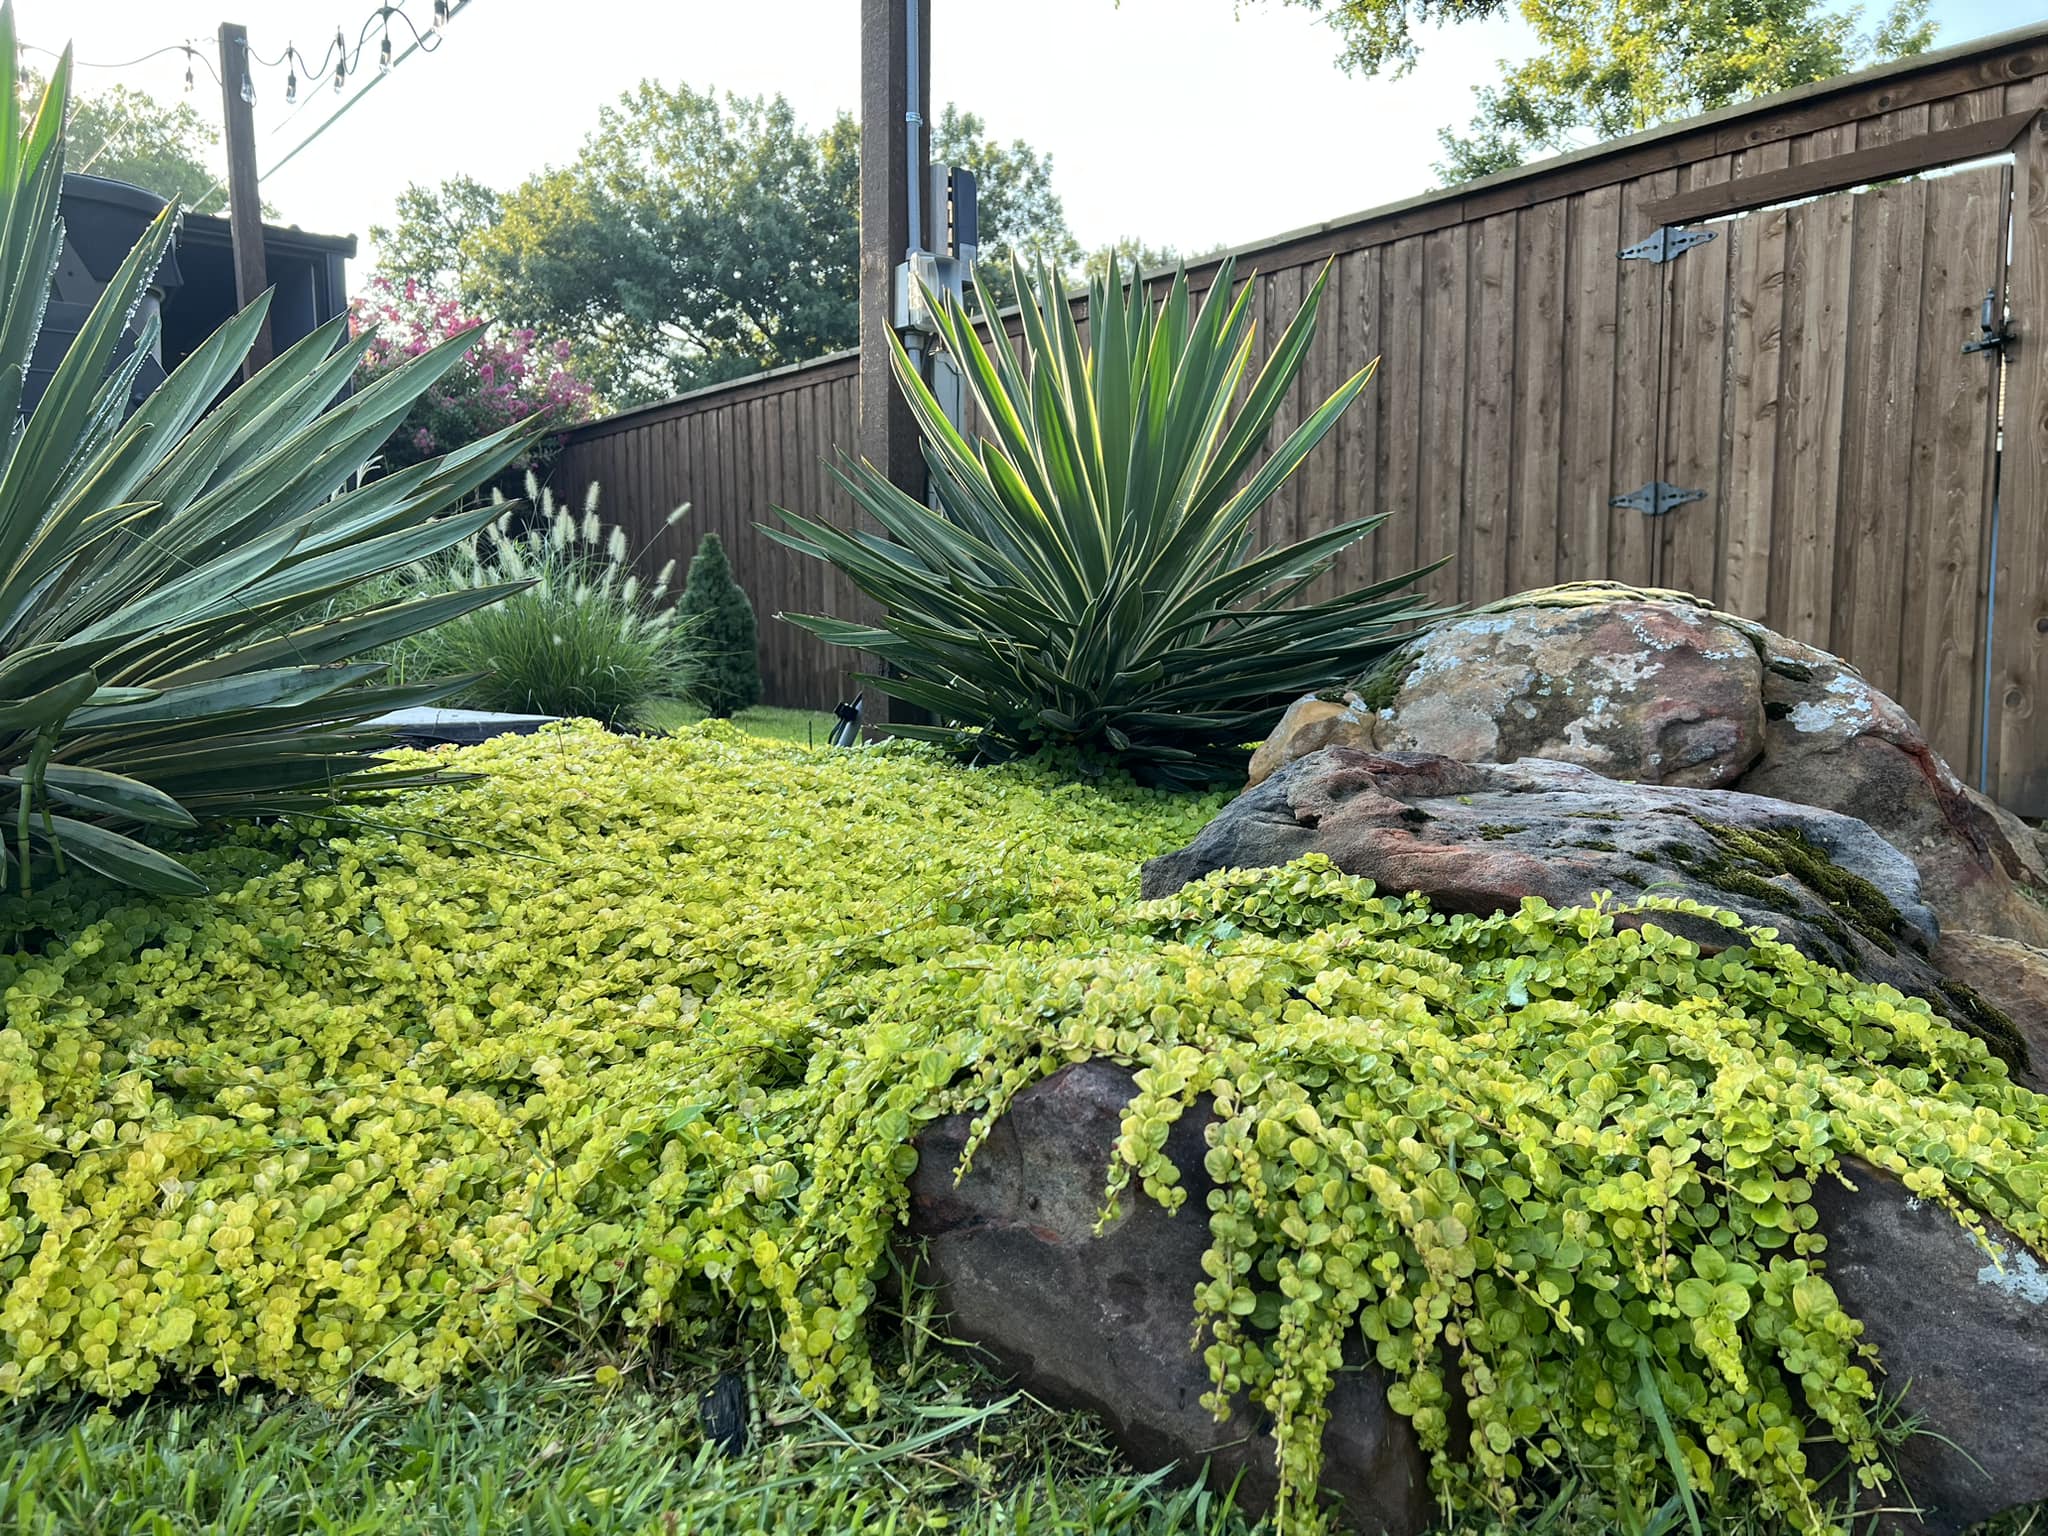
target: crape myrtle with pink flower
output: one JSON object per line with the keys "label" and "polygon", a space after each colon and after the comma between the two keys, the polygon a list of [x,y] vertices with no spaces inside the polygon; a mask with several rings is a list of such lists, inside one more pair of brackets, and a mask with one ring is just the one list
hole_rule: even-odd
{"label": "crape myrtle with pink flower", "polygon": [[[351,301],[351,328],[363,349],[356,375],[359,388],[447,339],[474,332],[475,339],[456,366],[416,402],[381,449],[382,466],[387,472],[447,452],[542,412],[559,428],[589,419],[594,409],[593,388],[571,369],[569,341],[542,344],[532,328],[500,326],[470,313],[456,300],[410,278],[400,283],[376,277],[365,294]],[[528,458],[508,472],[514,484],[529,470],[543,473],[561,449],[559,432],[538,438]]]}

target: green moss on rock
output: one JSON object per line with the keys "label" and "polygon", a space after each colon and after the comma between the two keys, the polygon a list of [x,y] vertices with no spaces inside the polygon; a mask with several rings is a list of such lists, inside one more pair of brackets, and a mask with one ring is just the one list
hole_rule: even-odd
{"label": "green moss on rock", "polygon": [[1399,693],[1416,661],[1416,646],[1408,645],[1397,649],[1361,678],[1352,691],[1370,710],[1377,711],[1390,707]]}

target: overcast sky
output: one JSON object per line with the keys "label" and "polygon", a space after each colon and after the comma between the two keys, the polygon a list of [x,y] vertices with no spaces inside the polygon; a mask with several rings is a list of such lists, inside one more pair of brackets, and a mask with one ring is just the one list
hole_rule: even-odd
{"label": "overcast sky", "polygon": [[[934,0],[933,97],[980,112],[993,132],[1049,151],[1072,228],[1087,247],[1127,234],[1189,250],[1243,243],[1411,195],[1430,186],[1437,128],[1469,119],[1472,89],[1529,48],[1526,30],[1510,19],[1430,35],[1421,65],[1403,81],[1358,81],[1335,67],[1335,39],[1306,12],[1269,0]],[[297,108],[285,103],[283,69],[258,71],[256,116],[264,198],[289,222],[326,233],[366,235],[404,185],[464,172],[501,187],[572,156],[602,104],[646,76],[748,94],[781,92],[812,125],[858,103],[857,0],[665,0],[471,0],[436,52],[408,58],[287,166],[270,168],[340,104],[329,84],[302,79]],[[256,53],[273,58],[290,42],[318,58],[340,24],[354,38],[375,0],[226,0],[121,0],[15,0],[22,41],[54,48],[73,38],[80,61],[117,63],[188,38],[212,53],[220,20],[244,22]],[[1942,46],[2020,25],[2039,16],[2040,0],[1935,0]],[[81,70],[85,90],[117,80],[174,101],[182,96],[186,61],[176,53],[128,68]],[[202,67],[191,100],[217,117],[219,91]],[[408,0],[405,10],[426,26],[432,0]],[[375,34],[362,79],[374,76]]]}

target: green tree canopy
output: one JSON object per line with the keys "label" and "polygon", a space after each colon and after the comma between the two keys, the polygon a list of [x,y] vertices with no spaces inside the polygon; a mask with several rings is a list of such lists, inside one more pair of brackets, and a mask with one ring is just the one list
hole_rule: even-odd
{"label": "green tree canopy", "polygon": [[[95,93],[73,95],[66,126],[68,170],[138,185],[186,209],[203,213],[218,213],[226,208],[225,170],[217,154],[220,132],[188,102],[167,106],[146,93],[116,84]],[[24,71],[20,95],[30,110],[41,97],[46,81],[35,71]]]}
{"label": "green tree canopy", "polygon": [[1476,88],[1476,110],[1468,134],[1439,130],[1445,156],[1435,168],[1448,184],[1519,166],[1528,160],[1631,133],[1924,49],[1933,41],[1926,0],[1898,0],[1873,31],[1859,34],[1855,12],[1826,12],[1810,0],[1522,0],[1521,9],[1541,40],[1542,52],[1519,65],[1505,66],[1501,85]]}
{"label": "green tree canopy", "polygon": [[437,291],[455,293],[461,286],[464,269],[462,241],[491,227],[499,218],[502,198],[496,190],[468,176],[458,175],[431,187],[411,182],[399,195],[393,224],[371,226],[369,234],[379,256],[378,273],[388,278],[410,279]]}
{"label": "green tree canopy", "polygon": [[[818,132],[804,127],[784,97],[742,97],[647,81],[606,108],[576,158],[501,194],[468,178],[405,189],[392,225],[373,228],[381,275],[451,287],[466,304],[504,322],[571,339],[579,370],[613,406],[655,398],[857,344],[858,128],[844,113]],[[1052,160],[1021,140],[997,141],[975,115],[948,104],[933,127],[933,159],[975,169],[979,183],[983,264],[991,279],[1005,268],[1008,252],[1045,253],[1071,267],[1082,259],[1052,181]]]}
{"label": "green tree canopy", "polygon": [[1863,31],[1864,5],[1831,10],[1817,0],[1282,0],[1320,14],[1340,39],[1342,65],[1358,74],[1405,73],[1419,57],[1419,31],[1516,11],[1535,32],[1540,51],[1520,64],[1503,63],[1500,83],[1475,89],[1476,109],[1469,133],[1440,132],[1446,156],[1435,169],[1449,183],[1508,169],[1532,158],[1576,148],[1925,49],[1934,37],[1926,0],[1892,0],[1873,26]]}

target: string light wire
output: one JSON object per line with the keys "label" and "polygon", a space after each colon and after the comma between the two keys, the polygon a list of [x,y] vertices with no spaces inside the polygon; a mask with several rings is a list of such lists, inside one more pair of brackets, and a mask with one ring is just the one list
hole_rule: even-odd
{"label": "string light wire", "polygon": [[[431,25],[424,32],[404,8],[405,0],[381,5],[364,20],[352,47],[339,26],[315,69],[291,41],[277,57],[268,59],[244,42],[243,94],[252,104],[256,95],[247,67],[284,68],[288,74],[284,100],[294,108],[270,130],[269,137],[276,138],[318,99],[310,85],[330,76],[338,93],[359,73],[373,32],[379,36],[379,68],[307,136],[257,176],[259,183],[303,151],[348,113],[379,81],[416,52],[433,53],[447,42],[445,26],[468,6],[472,0],[433,0]],[[183,53],[186,57],[186,88],[192,89],[194,59],[219,86],[222,78],[205,49],[190,38],[123,61],[72,60],[75,68],[116,70],[129,69],[162,57]],[[394,57],[390,27],[395,17],[412,36]],[[58,51],[23,43],[20,48],[55,59],[63,57]],[[302,101],[298,93],[301,70],[309,86]]]}
{"label": "string light wire", "polygon": [[[438,26],[423,35],[400,8],[387,6],[372,21],[380,20],[383,14],[394,14],[406,21],[413,34],[413,40],[384,67],[369,77],[359,89],[292,149],[259,173],[258,182],[275,173],[324,134],[393,70],[416,52],[433,52],[446,41]],[[466,8],[472,0],[451,0],[446,13],[448,20]],[[359,59],[368,34],[367,22],[364,33],[359,40],[356,52]],[[428,36],[435,39],[431,44],[427,40]]]}
{"label": "string light wire", "polygon": [[[445,27],[452,17],[465,9],[471,0],[434,0],[432,24],[424,32],[401,3],[379,5],[363,22],[352,46],[339,26],[315,68],[293,42],[272,59],[245,45],[246,62],[266,69],[285,68],[288,74],[287,101],[295,100],[297,80],[302,76],[309,82],[332,76],[337,92],[361,70],[363,57],[373,34],[379,35],[380,70],[388,69],[413,52],[433,52],[446,43]],[[187,57],[187,77],[192,75],[192,61],[196,59],[218,86],[222,80],[204,44],[189,37],[123,61],[73,60],[74,69],[127,70],[163,57],[183,53]],[[391,23],[395,17],[411,34],[412,41],[397,58],[392,54]],[[21,49],[55,59],[62,57],[59,51],[24,42]]]}

